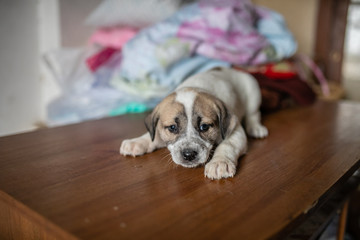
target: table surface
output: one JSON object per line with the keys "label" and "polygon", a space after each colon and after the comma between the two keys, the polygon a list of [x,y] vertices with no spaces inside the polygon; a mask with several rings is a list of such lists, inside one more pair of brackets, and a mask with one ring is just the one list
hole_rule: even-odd
{"label": "table surface", "polygon": [[248,153],[240,159],[237,173],[234,178],[215,181],[204,178],[204,167],[188,169],[175,165],[172,161],[166,148],[137,158],[120,156],[118,150],[122,140],[140,135],[146,130],[143,124],[144,113],[105,119],[0,138],[0,200],[10,203],[23,213],[57,235],[85,239],[128,239],[175,239],[179,238],[196,239],[264,239],[276,235],[311,208],[316,201],[360,167],[360,104],[345,102],[318,102],[311,106],[293,108],[266,115],[263,121],[269,130],[269,137],[262,140],[250,140]]}

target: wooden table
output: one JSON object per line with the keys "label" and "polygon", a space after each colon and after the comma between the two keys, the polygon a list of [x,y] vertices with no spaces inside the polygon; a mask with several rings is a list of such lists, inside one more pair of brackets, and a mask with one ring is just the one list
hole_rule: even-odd
{"label": "wooden table", "polygon": [[145,130],[143,123],[144,114],[117,117],[0,138],[0,238],[29,239],[245,239],[264,239],[276,236],[307,212],[323,196],[341,183],[360,167],[360,105],[346,102],[334,103],[318,102],[309,107],[287,109],[265,116],[264,121],[270,132],[269,137],[263,140],[251,140],[248,154],[240,159],[238,171],[235,177],[231,179],[212,181],[204,177],[203,168],[187,169],[173,164],[168,151],[164,149],[136,158],[119,156],[118,150],[122,139],[138,136]]}

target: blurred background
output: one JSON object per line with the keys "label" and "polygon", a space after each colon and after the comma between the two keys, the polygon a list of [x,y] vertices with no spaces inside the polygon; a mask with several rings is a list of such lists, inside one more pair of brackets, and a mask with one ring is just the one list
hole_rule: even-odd
{"label": "blurred background", "polygon": [[[163,90],[156,85],[155,89],[158,93],[149,91],[148,79],[144,79],[144,83],[134,83],[139,89],[134,89],[125,81],[116,80],[112,85],[112,75],[116,75],[123,56],[118,48],[119,39],[125,43],[140,31],[175,13],[183,6],[197,1],[191,0],[6,0],[0,0],[0,136],[15,134],[42,128],[69,124],[109,116],[113,116],[130,112],[140,112],[148,110],[155,105],[168,89]],[[330,96],[324,99],[331,101],[342,99],[360,102],[360,0],[253,0],[254,5],[266,7],[281,14],[274,16],[280,25],[280,33],[287,37],[297,56],[307,56],[303,59],[313,60],[322,71],[330,87]],[[353,219],[355,234],[352,239],[359,239],[359,193],[354,199],[349,212]],[[336,226],[335,218],[329,231],[322,239],[335,239],[333,232]],[[280,72],[286,68],[285,75],[291,73],[291,64],[285,60]],[[280,75],[270,65],[270,74]],[[313,78],[314,74],[308,69],[306,77]],[[148,52],[140,49],[135,57]],[[323,88],[315,94],[322,98]],[[274,91],[269,94],[274,97]]]}
{"label": "blurred background", "polygon": [[[102,1],[100,0],[0,0],[0,136],[29,131],[47,125],[49,104],[61,94],[61,90],[52,73],[44,60],[44,55],[50,51],[62,48],[82,48],[88,44],[89,38],[97,27],[85,22]],[[297,0],[253,0],[255,4],[265,6],[274,10],[283,15],[289,29],[293,34],[298,44],[297,53],[302,53],[317,61],[328,79],[340,83],[345,91],[343,98],[354,101],[360,101],[360,0],[349,1]],[[327,58],[334,62],[337,67],[329,67]],[[334,8],[340,9],[345,7],[340,13],[332,12]],[[341,70],[340,74],[330,72],[335,68]],[[323,6],[332,6],[332,9],[327,9]],[[333,53],[328,49],[336,49]],[[340,34],[334,33],[333,28]],[[340,14],[338,21],[336,16]]]}

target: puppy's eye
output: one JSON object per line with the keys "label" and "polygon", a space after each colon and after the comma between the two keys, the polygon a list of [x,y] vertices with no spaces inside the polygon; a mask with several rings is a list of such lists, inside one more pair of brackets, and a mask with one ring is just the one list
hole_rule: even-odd
{"label": "puppy's eye", "polygon": [[177,133],[178,129],[176,125],[171,125],[166,128],[172,133]]}
{"label": "puppy's eye", "polygon": [[211,126],[210,124],[201,124],[199,127],[199,128],[201,132],[205,132],[208,131]]}

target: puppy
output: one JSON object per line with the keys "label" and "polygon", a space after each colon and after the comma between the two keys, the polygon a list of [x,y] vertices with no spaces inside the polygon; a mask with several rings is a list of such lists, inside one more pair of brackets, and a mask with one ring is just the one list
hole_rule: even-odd
{"label": "puppy", "polygon": [[123,141],[120,148],[120,153],[124,155],[139,156],[167,146],[175,163],[190,168],[205,164],[205,176],[211,179],[218,179],[231,177],[235,176],[238,158],[247,151],[247,138],[241,123],[243,119],[248,136],[259,138],[265,138],[268,134],[267,128],[261,124],[259,108],[261,101],[261,97],[259,87],[256,81],[251,75],[231,69],[221,68],[198,74],[187,79],[171,94],[162,101],[144,121],[148,132],[140,137]]}

